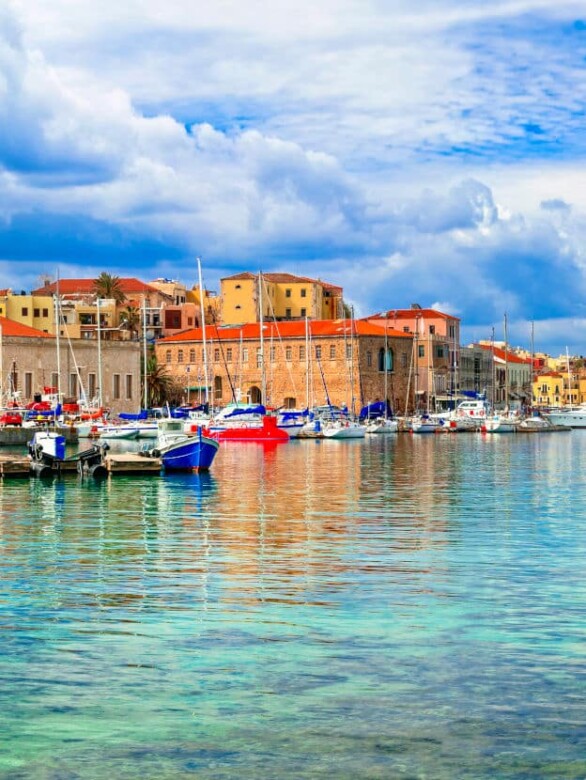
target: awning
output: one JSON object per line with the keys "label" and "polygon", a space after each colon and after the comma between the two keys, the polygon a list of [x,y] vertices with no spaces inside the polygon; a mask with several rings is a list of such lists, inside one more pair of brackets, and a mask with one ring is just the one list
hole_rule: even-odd
{"label": "awning", "polygon": [[189,391],[204,391],[206,390],[206,386],[187,386],[186,390],[187,389]]}

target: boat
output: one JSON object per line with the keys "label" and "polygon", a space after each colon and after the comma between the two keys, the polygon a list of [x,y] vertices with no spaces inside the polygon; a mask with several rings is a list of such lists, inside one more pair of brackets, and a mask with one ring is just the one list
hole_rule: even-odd
{"label": "boat", "polygon": [[441,420],[435,419],[428,415],[414,416],[410,422],[410,429],[413,433],[422,434],[441,432],[443,427]]}
{"label": "boat", "polygon": [[121,425],[105,425],[98,429],[97,430],[95,437],[112,440],[135,440],[139,438],[139,431],[136,427]]}
{"label": "boat", "polygon": [[383,417],[379,417],[372,420],[366,424],[366,434],[385,434],[396,433],[399,429],[399,424],[397,420]]}
{"label": "boat", "polygon": [[157,446],[152,452],[153,457],[161,457],[164,469],[168,471],[209,471],[219,447],[218,439],[204,435],[202,427],[198,428],[197,432],[193,434],[186,434],[183,430],[183,422],[179,419],[160,419],[158,423],[158,431]]}
{"label": "boat", "polygon": [[499,414],[497,413],[486,418],[486,419],[482,428],[483,432],[492,433],[515,433],[517,430],[521,420],[517,417],[506,414]]}
{"label": "boat", "polygon": [[555,425],[572,428],[586,428],[586,404],[582,404],[571,408],[563,408],[551,410],[542,413],[544,418]]}
{"label": "boat", "polygon": [[351,420],[337,419],[339,420],[327,420],[322,423],[321,427],[324,439],[351,439],[364,438],[366,434],[366,426],[358,422]]}
{"label": "boat", "polygon": [[257,424],[250,422],[243,423],[227,420],[221,423],[216,419],[213,424],[206,428],[201,428],[203,435],[219,441],[254,442],[287,442],[290,438],[288,433],[277,426],[277,417],[265,414]]}
{"label": "boat", "polygon": [[562,425],[556,424],[538,414],[534,414],[522,420],[518,423],[517,431],[520,433],[539,433],[562,432],[571,432],[571,427],[567,425]]}

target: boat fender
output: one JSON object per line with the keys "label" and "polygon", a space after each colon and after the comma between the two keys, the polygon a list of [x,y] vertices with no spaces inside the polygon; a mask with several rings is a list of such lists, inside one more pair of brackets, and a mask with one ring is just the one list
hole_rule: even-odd
{"label": "boat fender", "polygon": [[481,415],[479,416],[483,416],[485,415],[485,411],[483,410],[484,409],[480,410],[479,414]]}
{"label": "boat fender", "polygon": [[150,451],[150,455],[155,458],[157,458],[161,456],[161,451],[155,448]]}

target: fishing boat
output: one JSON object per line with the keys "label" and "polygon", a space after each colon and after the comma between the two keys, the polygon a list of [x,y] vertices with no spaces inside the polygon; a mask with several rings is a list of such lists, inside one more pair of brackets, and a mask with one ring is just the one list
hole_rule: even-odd
{"label": "fishing boat", "polygon": [[183,432],[183,422],[179,419],[160,419],[158,423],[158,431],[157,446],[152,452],[153,457],[161,457],[164,469],[168,471],[205,471],[209,470],[219,448],[219,443],[217,439],[204,435],[202,427],[198,428],[197,432],[192,435]]}

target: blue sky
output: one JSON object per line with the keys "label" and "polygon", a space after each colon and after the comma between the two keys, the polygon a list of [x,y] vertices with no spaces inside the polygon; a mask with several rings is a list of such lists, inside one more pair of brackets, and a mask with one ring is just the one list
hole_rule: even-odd
{"label": "blue sky", "polygon": [[196,6],[188,0],[75,0],[10,0],[0,8],[0,286],[31,290],[42,275],[96,276],[103,270],[147,280],[166,275],[193,284],[197,278],[195,257],[202,257],[206,285],[215,288],[220,277],[243,270],[288,271],[340,283],[359,315],[412,304],[434,305],[462,317],[464,339],[489,338],[494,325],[497,336],[507,311],[511,341],[527,345],[534,320],[536,349],[586,354],[586,134],[583,129],[586,100],[586,6],[566,0],[494,0],[490,3],[449,0],[294,0],[221,0]]}

